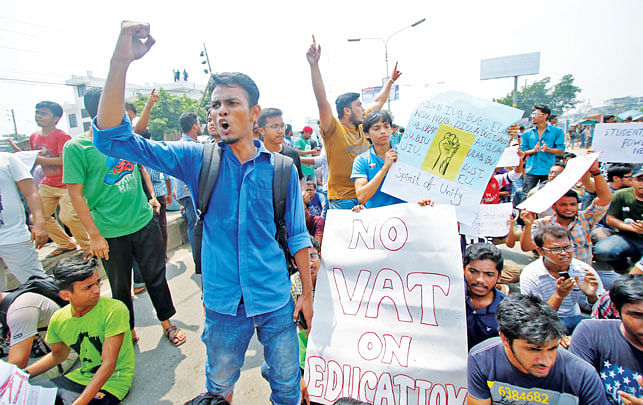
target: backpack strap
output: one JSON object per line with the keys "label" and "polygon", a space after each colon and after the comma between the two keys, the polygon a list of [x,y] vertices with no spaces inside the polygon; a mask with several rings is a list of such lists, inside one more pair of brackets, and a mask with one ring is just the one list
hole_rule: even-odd
{"label": "backpack strap", "polygon": [[201,257],[203,229],[203,220],[209,205],[210,198],[217,181],[221,162],[222,149],[215,143],[209,143],[204,145],[202,167],[199,175],[198,188],[198,196],[196,204],[196,208],[197,220],[195,225],[194,240],[194,247],[193,257],[195,262],[197,275],[201,273]]}
{"label": "backpack strap", "polygon": [[288,192],[288,186],[292,169],[293,161],[290,157],[277,153],[273,153],[274,159],[273,190],[273,197],[274,219],[275,223],[278,224],[284,222],[286,199]]}

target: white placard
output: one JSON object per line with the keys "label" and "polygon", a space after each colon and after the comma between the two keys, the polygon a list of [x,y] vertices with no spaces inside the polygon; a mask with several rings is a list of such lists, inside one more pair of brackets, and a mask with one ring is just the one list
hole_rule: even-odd
{"label": "white placard", "polygon": [[330,405],[340,397],[347,396],[377,405],[438,404],[464,404],[466,396],[466,371],[467,353],[463,274],[459,239],[454,206],[421,207],[416,204],[398,204],[355,213],[349,210],[330,210],[327,217],[321,268],[318,276],[314,301],[315,312],[307,348],[305,377],[311,401]]}
{"label": "white placard", "polygon": [[0,405],[18,404],[25,405],[52,405],[55,403],[57,388],[46,388],[38,386],[33,386],[29,384],[29,375],[14,365],[0,360]]}
{"label": "white placard", "polygon": [[41,151],[40,150],[37,150],[33,151],[25,151],[17,152],[13,155],[17,158],[26,166],[28,171],[31,171],[34,165],[36,158]]}
{"label": "white placard", "polygon": [[417,106],[411,117],[398,147],[398,160],[390,169],[382,186],[382,191],[409,202],[416,202],[422,199],[431,199],[434,203],[456,205],[457,220],[470,225],[474,220],[479,203],[498,162],[510,139],[507,129],[522,117],[523,111],[455,91],[446,91],[429,97]]}
{"label": "white placard", "polygon": [[549,208],[569,190],[573,187],[598,157],[599,153],[586,154],[569,160],[564,170],[553,180],[549,182],[526,200],[521,203],[517,208],[527,210],[536,213],[541,213]]}
{"label": "white placard", "polygon": [[518,166],[520,159],[518,153],[519,146],[515,145],[505,149],[498,162],[495,167],[513,167]]}
{"label": "white placard", "polygon": [[634,122],[630,123],[607,123],[597,124],[595,128],[592,143],[592,149],[598,152],[602,152],[600,159],[603,162],[643,163],[643,122]]}
{"label": "white placard", "polygon": [[504,203],[500,204],[481,204],[475,220],[472,225],[460,224],[460,233],[464,235],[486,237],[505,237],[510,231],[508,222],[512,213],[513,208],[512,203]]}

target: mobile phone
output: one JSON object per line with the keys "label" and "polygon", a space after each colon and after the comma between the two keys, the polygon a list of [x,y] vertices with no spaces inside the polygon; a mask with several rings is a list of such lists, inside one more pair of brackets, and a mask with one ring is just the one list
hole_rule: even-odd
{"label": "mobile phone", "polygon": [[303,314],[303,311],[300,311],[298,315],[297,322],[302,328],[302,329],[307,330],[308,328],[308,326]]}
{"label": "mobile phone", "polygon": [[566,280],[570,278],[570,275],[568,271],[564,271],[566,272],[559,272],[559,277],[563,277]]}

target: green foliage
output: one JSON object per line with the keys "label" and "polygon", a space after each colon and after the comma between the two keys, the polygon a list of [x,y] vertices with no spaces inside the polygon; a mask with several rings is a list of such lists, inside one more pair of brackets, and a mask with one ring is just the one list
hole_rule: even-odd
{"label": "green foliage", "polygon": [[[196,112],[199,104],[200,100],[196,100],[184,95],[180,96],[174,95],[160,88],[158,93],[159,99],[152,109],[148,126],[153,140],[164,140],[164,134],[176,134],[181,132],[179,118],[182,113],[189,112]],[[149,95],[138,94],[134,103],[140,116],[149,97]],[[199,111],[199,119],[202,123],[206,123],[206,114],[204,108]]]}
{"label": "green foliage", "polygon": [[[517,100],[518,108],[524,111],[524,117],[530,116],[534,104],[545,104],[552,110],[552,114],[559,115],[570,109],[575,107],[580,101],[576,96],[582,90],[573,84],[574,80],[573,75],[567,74],[562,77],[560,82],[548,88],[551,79],[546,77],[529,85],[518,91]],[[510,92],[506,97],[493,100],[499,103],[511,106],[513,105],[513,92]]]}

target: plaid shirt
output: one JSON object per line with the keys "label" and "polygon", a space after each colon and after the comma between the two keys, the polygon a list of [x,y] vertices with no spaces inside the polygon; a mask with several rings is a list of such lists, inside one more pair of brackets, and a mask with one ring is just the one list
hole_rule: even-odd
{"label": "plaid shirt", "polygon": [[[591,264],[593,258],[591,236],[592,229],[604,216],[608,210],[608,206],[602,207],[593,203],[584,211],[579,212],[575,219],[567,226],[571,236],[571,242],[574,247],[574,252],[573,257],[586,263]],[[532,242],[533,236],[540,226],[547,224],[557,223],[557,214],[555,214],[536,221],[532,229]]]}

